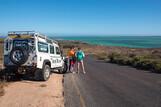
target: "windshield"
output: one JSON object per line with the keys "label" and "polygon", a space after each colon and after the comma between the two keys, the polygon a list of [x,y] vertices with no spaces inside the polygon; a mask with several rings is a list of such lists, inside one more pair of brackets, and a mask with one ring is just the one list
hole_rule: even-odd
{"label": "windshield", "polygon": [[15,47],[13,48],[18,47],[28,50],[28,40],[14,40],[13,43],[13,47]]}

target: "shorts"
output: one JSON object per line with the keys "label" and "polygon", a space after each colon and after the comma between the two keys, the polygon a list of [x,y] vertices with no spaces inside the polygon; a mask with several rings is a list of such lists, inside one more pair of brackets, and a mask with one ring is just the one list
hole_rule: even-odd
{"label": "shorts", "polygon": [[83,58],[82,60],[77,60],[78,63],[82,63],[83,62]]}
{"label": "shorts", "polygon": [[72,56],[69,60],[71,65],[74,65],[76,62],[75,58],[73,57]]}

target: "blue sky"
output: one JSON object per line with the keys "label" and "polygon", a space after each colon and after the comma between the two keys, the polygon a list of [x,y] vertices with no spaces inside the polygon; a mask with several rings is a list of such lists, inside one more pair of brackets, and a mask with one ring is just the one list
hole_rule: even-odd
{"label": "blue sky", "polygon": [[5,33],[11,30],[34,30],[45,33],[53,33],[63,35],[63,34],[68,35],[76,35],[74,34],[81,35],[161,35],[161,0],[0,0],[0,33]]}

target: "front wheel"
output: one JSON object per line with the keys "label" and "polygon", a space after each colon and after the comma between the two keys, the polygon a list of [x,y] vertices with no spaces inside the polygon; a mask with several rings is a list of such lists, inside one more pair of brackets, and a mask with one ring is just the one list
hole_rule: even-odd
{"label": "front wheel", "polygon": [[63,74],[67,72],[68,68],[67,62],[66,64],[64,61],[63,67],[62,65],[61,69],[59,69],[59,73]]}

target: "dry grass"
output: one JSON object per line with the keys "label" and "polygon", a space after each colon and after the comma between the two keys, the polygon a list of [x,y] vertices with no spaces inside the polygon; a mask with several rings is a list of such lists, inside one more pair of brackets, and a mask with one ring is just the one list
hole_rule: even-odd
{"label": "dry grass", "polygon": [[40,87],[47,87],[47,85],[45,84],[41,84]]}
{"label": "dry grass", "polygon": [[7,86],[6,82],[0,81],[0,96],[3,96],[5,93],[4,87]]}
{"label": "dry grass", "polygon": [[3,46],[2,39],[0,39],[0,64],[2,64],[3,54]]}
{"label": "dry grass", "polygon": [[[0,72],[2,72],[2,70],[1,70],[2,68],[1,68],[1,65],[2,65],[2,58],[3,58],[3,42],[2,43],[3,39],[0,38]],[[5,94],[4,86],[6,86],[6,83],[1,80],[0,80],[0,96],[3,96]],[[1,74],[1,73],[0,73]],[[1,75],[0,75],[1,76]]]}

